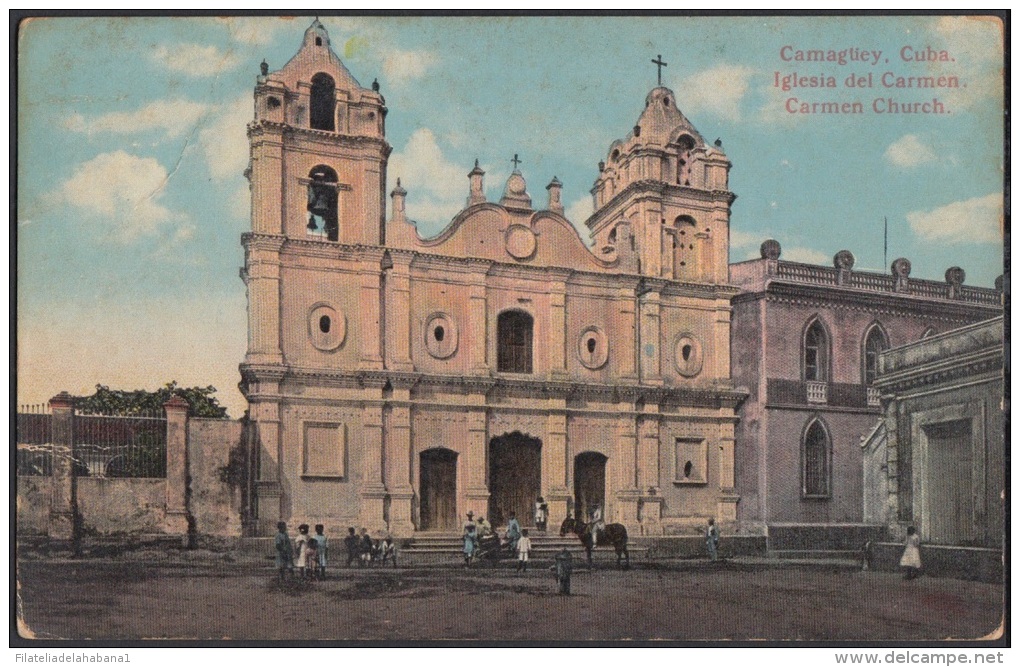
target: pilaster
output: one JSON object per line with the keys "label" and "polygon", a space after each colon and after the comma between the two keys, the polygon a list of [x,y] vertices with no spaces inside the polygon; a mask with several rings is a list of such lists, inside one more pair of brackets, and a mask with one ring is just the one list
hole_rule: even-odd
{"label": "pilaster", "polygon": [[566,356],[566,283],[558,281],[552,281],[548,284],[550,309],[549,320],[549,338],[548,345],[549,353],[550,375],[553,379],[565,378],[567,375]]}
{"label": "pilaster", "polygon": [[166,443],[165,532],[169,534],[188,535],[188,513],[187,502],[188,468],[187,443],[188,437],[188,402],[175,394],[164,404],[167,420]]}
{"label": "pilaster", "polygon": [[646,384],[655,385],[662,385],[661,367],[660,332],[660,309],[661,295],[655,291],[649,291],[640,297],[640,348],[639,352],[641,373],[641,381]]}
{"label": "pilaster", "polygon": [[363,423],[362,480],[361,499],[359,511],[359,523],[371,531],[385,528],[384,509],[386,493],[382,475],[383,449],[383,409],[381,405],[373,404],[363,406],[362,413]]}
{"label": "pilaster", "polygon": [[487,516],[489,493],[486,481],[486,453],[488,436],[487,421],[487,415],[484,408],[470,410],[466,416],[467,421],[468,439],[464,469],[465,499],[465,506],[458,508],[459,516],[463,516],[469,511],[473,512],[475,516]]}
{"label": "pilaster", "polygon": [[413,534],[412,510],[413,492],[410,477],[412,451],[409,389],[394,389],[395,403],[389,406],[384,432],[385,438],[385,477],[384,482],[390,497],[388,524],[390,533],[398,537],[407,537]]}
{"label": "pilaster", "polygon": [[360,325],[359,337],[361,342],[361,354],[359,368],[363,370],[379,370],[383,368],[381,344],[383,318],[381,308],[381,299],[382,275],[377,259],[369,259],[362,262],[358,272],[360,289],[359,296],[359,313],[358,317]]}
{"label": "pilaster", "polygon": [[52,457],[51,495],[49,513],[49,537],[57,539],[71,539],[75,537],[75,527],[77,511],[76,494],[76,481],[73,468],[75,452],[73,444],[73,397],[65,391],[50,399],[51,419]]}
{"label": "pilaster", "polygon": [[570,458],[567,437],[566,401],[562,399],[549,399],[546,440],[543,444],[542,453],[542,494],[549,507],[548,526],[559,526],[567,516],[567,499],[572,496],[568,485],[570,462]]}
{"label": "pilaster", "polygon": [[386,368],[394,370],[408,372],[414,370],[410,349],[410,338],[412,334],[412,327],[410,313],[410,278],[409,271],[411,256],[400,253],[392,253],[393,266],[386,281],[386,296],[387,310],[385,319],[386,329]]}

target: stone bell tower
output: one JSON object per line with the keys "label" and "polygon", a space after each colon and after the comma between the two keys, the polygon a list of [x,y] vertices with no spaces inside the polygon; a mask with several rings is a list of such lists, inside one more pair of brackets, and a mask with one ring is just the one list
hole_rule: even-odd
{"label": "stone bell tower", "polygon": [[344,383],[339,377],[348,369],[382,368],[381,301],[387,159],[392,149],[385,139],[386,106],[377,84],[363,88],[332,50],[326,28],[316,19],[306,31],[300,49],[283,67],[272,72],[264,61],[254,90],[254,118],[247,127],[250,144],[251,231],[242,236],[246,262],[242,272],[248,295],[248,348],[242,368],[241,388],[248,400],[258,462],[256,485],[259,531],[265,533],[279,520],[303,519],[294,509],[294,479],[310,480],[322,487],[333,483],[329,498],[355,494],[328,514],[339,515],[360,505],[360,494],[372,485],[371,480],[352,492],[351,454],[346,449],[346,437],[352,427],[348,416],[324,407],[299,406],[307,397]]}
{"label": "stone bell tower", "polygon": [[677,107],[677,97],[669,88],[659,85],[647,95],[643,112],[627,137],[612,143],[605,161],[599,163],[599,174],[592,189],[595,213],[586,221],[598,248],[626,241],[638,255],[642,275],[694,283],[725,284],[728,276],[728,247],[730,207],[736,196],[728,190],[728,172],[731,165],[718,140],[710,146]]}

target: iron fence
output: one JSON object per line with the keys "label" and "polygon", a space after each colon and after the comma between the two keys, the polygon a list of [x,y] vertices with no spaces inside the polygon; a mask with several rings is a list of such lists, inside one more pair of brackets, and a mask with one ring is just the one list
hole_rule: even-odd
{"label": "iron fence", "polygon": [[[167,419],[157,412],[126,415],[77,414],[73,416],[72,434],[74,449],[74,474],[84,477],[166,478],[166,439]],[[16,463],[18,475],[53,475],[52,416],[44,410],[35,411],[25,410],[17,413],[17,450]]]}

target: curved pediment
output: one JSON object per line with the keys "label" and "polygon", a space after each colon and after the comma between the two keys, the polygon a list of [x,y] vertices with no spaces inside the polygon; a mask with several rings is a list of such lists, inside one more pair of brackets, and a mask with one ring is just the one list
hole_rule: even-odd
{"label": "curved pediment", "polygon": [[617,260],[608,261],[597,258],[586,246],[575,228],[565,217],[552,211],[516,212],[492,203],[482,203],[463,209],[442,232],[429,239],[415,238],[415,249],[434,254],[485,259],[497,262],[588,271],[603,271],[618,270]]}

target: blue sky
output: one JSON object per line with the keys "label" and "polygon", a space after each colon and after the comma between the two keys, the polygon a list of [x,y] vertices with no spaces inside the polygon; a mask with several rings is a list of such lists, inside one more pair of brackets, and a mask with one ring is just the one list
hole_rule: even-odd
{"label": "blue sky", "polygon": [[[678,105],[709,141],[719,136],[733,165],[732,262],[754,257],[762,239],[779,239],[784,258],[828,264],[836,250],[854,251],[858,268],[883,271],[882,220],[889,220],[889,258],[909,257],[915,277],[941,280],[946,267],[962,265],[970,285],[990,286],[1001,272],[1002,120],[1002,39],[998,22],[960,18],[339,18],[322,16],[334,49],[364,87],[377,77],[388,104],[387,137],[394,149],[389,168],[390,188],[398,175],[409,192],[406,210],[424,236],[438,233],[465,202],[468,170],[480,159],[490,200],[498,198],[516,152],[535,203],[545,202],[545,186],[555,174],[563,183],[568,216],[578,226],[591,210],[589,190],[611,141],[625,136],[642,111],[644,97],[656,82],[655,55],[667,61],[662,83],[675,91]],[[239,237],[249,227],[245,125],[252,115],[252,91],[262,58],[277,70],[295,53],[312,18],[62,18],[33,20],[19,34],[18,143],[18,403],[44,401],[61,390],[87,394],[97,382],[120,388],[154,388],[166,381],[215,386],[234,417],[244,410],[236,385],[246,343],[245,294],[237,269],[244,263]],[[882,50],[878,64],[783,61],[782,46],[805,50]],[[790,114],[785,108],[790,97],[809,102],[860,100],[868,112],[860,115]],[[902,76],[957,76],[962,86],[954,89],[886,89],[879,82],[885,71]],[[890,97],[905,102],[943,101],[947,114],[873,114],[872,99]],[[839,88],[782,90],[773,85],[775,75],[835,76]],[[913,52],[946,51],[950,61],[903,62],[903,47]],[[848,75],[870,73],[876,87],[851,91],[841,86]]]}

